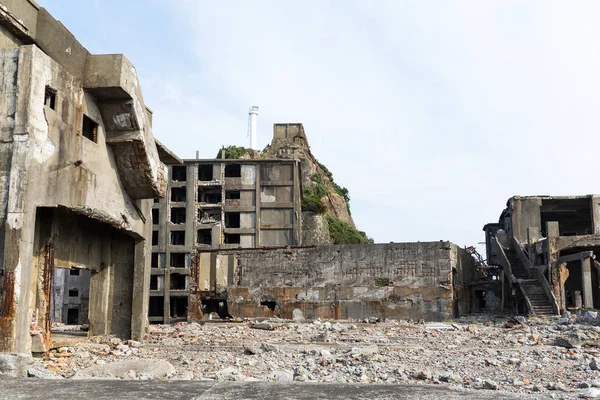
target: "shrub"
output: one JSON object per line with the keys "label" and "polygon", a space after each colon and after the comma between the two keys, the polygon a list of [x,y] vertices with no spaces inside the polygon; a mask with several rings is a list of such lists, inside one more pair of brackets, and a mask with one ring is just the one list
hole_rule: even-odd
{"label": "shrub", "polygon": [[236,146],[232,145],[230,146],[224,147],[220,150],[219,151],[216,158],[220,159],[222,154],[222,150],[225,150],[225,158],[228,159],[240,159],[243,155],[247,154],[250,150],[241,146]]}
{"label": "shrub", "polygon": [[334,244],[364,244],[373,243],[372,239],[368,237],[365,233],[356,229],[350,224],[341,220],[336,217],[329,215],[327,218],[329,234]]}

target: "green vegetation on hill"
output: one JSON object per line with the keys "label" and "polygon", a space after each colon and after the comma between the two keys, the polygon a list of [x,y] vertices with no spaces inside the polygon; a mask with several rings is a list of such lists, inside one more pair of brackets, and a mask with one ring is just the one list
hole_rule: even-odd
{"label": "green vegetation on hill", "polygon": [[310,211],[315,212],[320,214],[326,212],[326,206],[322,203],[322,198],[327,195],[328,191],[324,184],[322,177],[318,173],[311,178],[316,183],[314,188],[303,188],[301,207],[303,211]]}
{"label": "green vegetation on hill", "polygon": [[350,224],[343,221],[332,215],[328,215],[327,219],[329,234],[334,244],[365,244],[374,243],[373,239],[369,238],[365,233],[356,229]]}
{"label": "green vegetation on hill", "polygon": [[225,150],[225,158],[228,159],[238,159],[249,152],[251,150],[240,146],[231,145],[226,147],[225,146],[220,150],[219,151],[216,157],[219,160],[222,156],[222,150]]}

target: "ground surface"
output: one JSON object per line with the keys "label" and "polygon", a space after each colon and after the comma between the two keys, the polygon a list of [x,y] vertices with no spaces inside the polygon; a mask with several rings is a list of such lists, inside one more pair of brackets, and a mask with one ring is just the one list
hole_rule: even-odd
{"label": "ground surface", "polygon": [[[414,393],[448,397],[447,390],[453,391],[452,395],[479,398],[499,398],[503,396],[554,398],[576,398],[583,395],[600,398],[600,330],[595,319],[556,318],[516,320],[505,317],[482,316],[461,319],[451,323],[411,323],[403,321],[390,321],[374,323],[325,321],[299,322],[276,320],[229,323],[180,324],[173,326],[152,326],[150,335],[144,343],[122,342],[116,338],[98,337],[53,351],[48,359],[35,361],[34,375],[40,376],[47,372],[70,379],[62,381],[53,381],[51,385],[65,385],[79,379],[120,379],[118,385],[126,385],[125,380],[151,380],[147,385],[161,385],[181,390],[183,398],[193,395],[188,390],[211,390],[211,398],[218,398],[218,391],[243,390],[242,398],[272,397],[269,391],[297,386],[266,386],[259,382],[324,382],[353,385],[336,385],[323,388],[340,387],[339,397],[352,391],[355,384],[368,384],[358,386],[366,398],[392,398],[382,384],[421,388]],[[303,385],[292,391],[299,398],[310,397],[311,391],[330,390],[334,393],[338,389],[322,389],[318,386]],[[252,384],[214,386],[214,382],[237,381]],[[197,386],[180,383],[169,386],[173,380],[198,381]],[[135,391],[135,386],[126,386]]]}

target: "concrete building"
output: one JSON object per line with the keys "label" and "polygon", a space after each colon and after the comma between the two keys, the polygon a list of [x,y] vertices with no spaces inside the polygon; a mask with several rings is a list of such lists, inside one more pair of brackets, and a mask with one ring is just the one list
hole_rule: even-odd
{"label": "concrete building", "polygon": [[566,309],[589,308],[600,308],[600,264],[595,259],[600,250],[600,195],[586,195],[584,196],[516,196],[509,199],[506,208],[501,214],[498,223],[491,223],[484,226],[486,238],[487,262],[491,265],[498,265],[502,267],[503,294],[503,305],[524,312],[539,314],[550,314],[561,313]]}
{"label": "concrete building", "polygon": [[135,69],[123,55],[94,55],[89,53],[60,22],[31,0],[1,0],[0,9],[0,219],[0,351],[21,352],[43,352],[51,337],[51,322],[78,323],[89,322],[89,334],[94,335],[114,334],[124,338],[142,339],[146,331],[150,278],[151,244],[153,199],[164,195],[167,184],[165,163],[181,162],[152,137],[152,113],[145,105]]}
{"label": "concrete building", "polygon": [[[300,211],[301,195],[299,162],[295,160],[263,159],[232,160],[213,159],[209,160],[185,160],[184,164],[170,167],[167,188],[167,197],[156,202],[152,210],[154,225],[152,233],[152,270],[151,274],[149,320],[154,323],[166,323],[187,319],[188,297],[191,289],[190,272],[199,251],[203,249],[258,248],[277,246],[300,246],[302,236]],[[215,289],[216,277],[206,276],[197,289],[209,291]]]}
{"label": "concrete building", "polygon": [[473,259],[467,251],[449,242],[432,242],[348,245],[335,245],[270,249],[219,249],[202,251],[191,269],[194,287],[201,288],[208,276],[214,277],[217,289],[213,300],[203,291],[193,291],[190,297],[190,319],[202,319],[208,312],[227,313],[233,317],[273,317],[292,318],[295,309],[301,309],[305,318],[362,319],[369,317],[441,321],[470,312],[471,306],[469,283],[473,281],[475,273]]}

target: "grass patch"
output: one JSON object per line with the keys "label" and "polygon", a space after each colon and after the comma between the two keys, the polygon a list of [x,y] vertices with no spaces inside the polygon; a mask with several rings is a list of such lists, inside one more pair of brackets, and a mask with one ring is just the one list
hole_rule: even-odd
{"label": "grass patch", "polygon": [[373,239],[367,237],[366,233],[356,229],[350,224],[341,220],[334,216],[328,215],[327,218],[329,234],[334,244],[370,244],[374,243]]}
{"label": "grass patch", "polygon": [[224,147],[220,150],[215,158],[220,159],[222,155],[222,151],[225,150],[225,159],[239,159],[246,154],[250,152],[250,151],[251,150],[241,146],[236,146],[232,145],[230,146]]}

